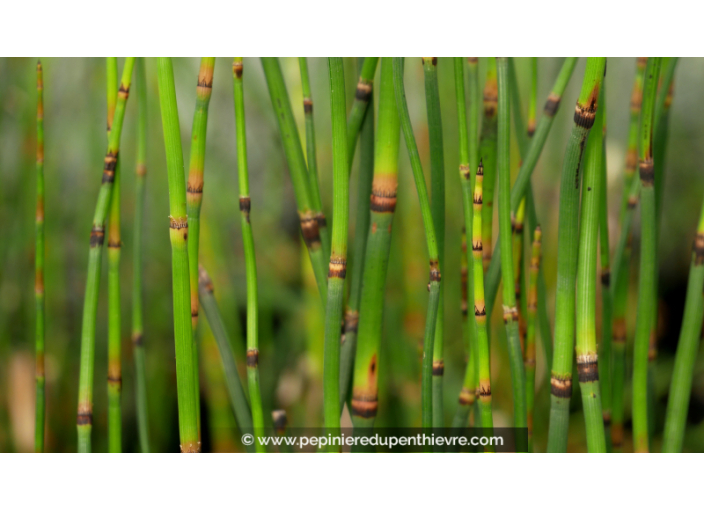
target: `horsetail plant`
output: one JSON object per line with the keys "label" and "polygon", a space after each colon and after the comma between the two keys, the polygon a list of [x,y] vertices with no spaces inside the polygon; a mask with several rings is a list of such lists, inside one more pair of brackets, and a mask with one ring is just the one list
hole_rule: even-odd
{"label": "horsetail plant", "polygon": [[246,267],[247,305],[247,347],[246,360],[248,384],[255,440],[256,452],[265,452],[265,447],[257,440],[262,434],[264,430],[264,418],[260,388],[258,363],[259,357],[258,326],[258,299],[256,257],[254,247],[254,240],[250,221],[251,201],[249,194],[249,183],[247,159],[246,124],[245,120],[243,82],[243,70],[242,57],[237,57],[233,61],[234,94],[239,184],[239,207],[241,214],[241,224]]}
{"label": "horsetail plant", "polygon": [[661,63],[660,57],[650,57],[646,65],[643,99],[639,132],[639,168],[641,188],[641,259],[639,269],[639,285],[637,317],[634,346],[633,393],[633,420],[634,448],[636,452],[649,452],[648,421],[648,360],[650,339],[655,309],[656,251],[657,247],[656,236],[656,215],[655,192],[652,145],[655,103]]}
{"label": "horsetail plant", "polygon": [[200,453],[196,397],[197,389],[195,384],[190,296],[188,239],[188,221],[186,205],[186,190],[184,175],[184,166],[172,62],[170,57],[158,57],[158,76],[160,103],[165,144],[168,174],[170,213],[170,237],[172,249],[173,307],[176,360],[178,406],[181,452],[186,453]]}
{"label": "horsetail plant", "polygon": [[[511,239],[510,202],[510,105],[509,63],[507,57],[496,57],[498,92],[497,153],[498,192],[499,202],[499,229],[500,243],[502,247],[501,258],[502,273],[504,278],[503,295],[503,315],[507,338],[514,402],[514,424],[518,428],[527,426],[525,374],[518,329],[518,313],[514,285],[514,274]],[[526,451],[527,445],[516,442],[517,451]]]}
{"label": "horsetail plant", "polygon": [[352,418],[355,427],[372,427],[377,413],[378,403],[378,384],[379,353],[381,342],[385,287],[398,182],[398,163],[400,139],[400,127],[394,88],[392,59],[384,57],[381,64],[381,73],[378,128],[374,159],[374,174],[369,208],[370,214],[364,264],[360,303],[357,346],[351,407]]}
{"label": "horsetail plant", "polygon": [[394,57],[393,64],[394,89],[401,127],[411,163],[422,215],[429,257],[429,282],[428,286],[429,294],[425,327],[423,349],[421,394],[422,420],[423,428],[428,429],[433,427],[433,394],[432,390],[433,358],[433,348],[440,295],[440,286],[441,276],[438,259],[438,248],[430,205],[423,171],[412,127],[406,99],[403,79],[404,63],[403,57]]}
{"label": "horsetail plant", "polygon": [[538,93],[538,61],[537,57],[530,57],[531,71],[531,92],[529,98],[529,103],[527,127],[527,133],[529,138],[532,138],[535,133],[536,127],[536,117]]}
{"label": "horsetail plant", "polygon": [[143,337],[142,272],[142,245],[146,168],[147,126],[147,103],[146,76],[144,58],[140,56],[136,63],[137,98],[138,104],[137,143],[137,156],[135,188],[135,202],[133,242],[134,246],[133,257],[132,319],[132,339],[135,368],[136,409],[140,447],[143,453],[150,453],[147,395],[146,360]]}
{"label": "horsetail plant", "polygon": [[528,443],[528,453],[533,452],[533,421],[535,394],[535,382],[536,360],[535,344],[536,322],[538,295],[538,277],[541,261],[542,230],[538,224],[535,229],[533,237],[530,265],[529,283],[527,301],[526,335],[524,353],[524,362],[526,377],[526,396]]}
{"label": "horsetail plant", "polygon": [[296,198],[302,236],[307,247],[321,298],[325,303],[327,292],[327,274],[325,268],[327,254],[322,249],[318,220],[321,211],[315,211],[308,176],[308,172],[300,140],[278,58],[271,57],[261,59],[273,108],[274,108]]}
{"label": "horsetail plant", "polygon": [[333,142],[333,221],[331,251],[328,274],[328,286],[325,327],[324,372],[323,376],[324,390],[324,420],[325,428],[331,430],[340,429],[340,325],[342,321],[345,287],[349,206],[349,177],[344,75],[342,57],[328,57],[330,83]]}
{"label": "horsetail plant", "polygon": [[[353,263],[350,281],[350,291],[344,318],[344,333],[341,348],[340,373],[340,408],[342,409],[350,389],[357,344],[360,306],[365,266],[365,259],[371,214],[370,210],[375,160],[374,109],[370,108],[365,116],[360,133],[360,158],[358,184],[358,199],[355,226],[356,233],[353,244]],[[390,79],[391,94],[388,100],[393,104],[395,116],[395,100],[393,96],[393,75]],[[397,128],[397,147],[401,129]],[[369,95],[369,102],[373,101],[373,95]]]}
{"label": "horsetail plant", "polygon": [[36,117],[37,140],[36,145],[36,200],[35,223],[35,293],[36,319],[35,342],[35,373],[36,393],[35,416],[35,452],[40,453],[44,452],[45,426],[45,365],[44,361],[45,327],[44,272],[45,245],[44,240],[44,134],[43,69],[39,60],[36,67],[37,104]]}
{"label": "horsetail plant", "polygon": [[605,69],[605,58],[591,56],[587,61],[582,88],[575,108],[574,125],[565,152],[560,188],[558,235],[556,309],[555,318],[555,341],[551,375],[551,403],[548,448],[549,452],[566,452],[569,421],[569,403],[572,393],[572,365],[574,345],[575,311],[575,287],[577,272],[577,264],[580,188],[581,177],[580,168],[583,153],[588,134],[594,123],[599,94]]}
{"label": "horsetail plant", "polygon": [[698,350],[704,315],[704,301],[702,291],[704,284],[704,205],[700,214],[696,236],[693,244],[684,315],[678,344],[670,389],[665,422],[663,452],[670,453],[677,453],[682,451],[682,447],[691,391],[694,368]]}
{"label": "horsetail plant", "polygon": [[[120,216],[120,186],[121,176],[119,160],[116,167],[111,199],[108,224],[108,293],[109,315],[108,340],[108,372],[107,383],[108,405],[108,448],[110,453],[118,453],[122,452],[121,397],[122,382],[121,371],[121,315],[120,292],[120,265],[121,249]],[[117,57],[107,57],[108,138],[112,124],[117,97]]]}
{"label": "horsetail plant", "polygon": [[316,220],[318,224],[319,233],[321,240],[322,248],[325,254],[330,253],[330,237],[325,216],[323,212],[318,178],[315,130],[313,112],[313,102],[310,84],[307,61],[306,57],[299,57],[299,63],[303,96],[303,102],[305,122],[305,127],[306,153],[309,185],[311,192],[311,197],[313,205],[317,212]]}
{"label": "horsetail plant", "polygon": [[129,93],[135,57],[126,57],[116,105],[114,117],[105,158],[101,185],[91,228],[89,256],[83,312],[81,340],[81,354],[77,419],[78,449],[79,453],[91,453],[92,414],[93,402],[93,381],[95,357],[95,336],[102,249],[105,235],[105,227],[113,184],[115,177],[126,103]]}
{"label": "horsetail plant", "polygon": [[584,183],[582,189],[577,276],[576,325],[576,360],[583,405],[588,449],[590,453],[606,453],[606,447],[599,380],[598,360],[596,334],[596,265],[600,207],[601,203],[603,133],[602,129],[603,109],[603,87],[600,95],[601,107],[597,111],[591,134],[588,138],[584,160]]}
{"label": "horsetail plant", "polygon": [[190,304],[192,331],[193,370],[195,393],[195,401],[199,443],[201,438],[200,410],[199,357],[196,330],[198,319],[198,273],[200,226],[200,211],[202,202],[204,181],[204,171],[208,115],[208,110],[212,89],[215,58],[211,57],[202,57],[197,82],[196,107],[193,119],[188,179],[186,188],[188,225],[189,235],[187,241],[189,264]]}
{"label": "horsetail plant", "polygon": [[[425,84],[426,107],[428,122],[431,168],[431,207],[438,248],[439,272],[443,271],[445,236],[445,177],[443,143],[441,115],[437,73],[437,57],[423,57],[423,64]],[[443,397],[444,351],[444,299],[441,287],[435,333],[433,359],[433,376],[432,380],[433,394],[433,427],[444,427]]]}
{"label": "horsetail plant", "polygon": [[347,132],[348,156],[351,169],[351,163],[354,157],[356,142],[367,110],[372,98],[373,82],[374,77],[379,59],[379,57],[366,57],[362,65],[355,93],[355,98],[347,122]]}
{"label": "horsetail plant", "polygon": [[498,95],[496,61],[491,57],[487,59],[487,75],[483,91],[483,114],[479,150],[479,155],[484,167],[484,202],[482,210],[483,256],[484,271],[487,271],[492,258],[493,238],[493,204],[496,179],[497,109]]}

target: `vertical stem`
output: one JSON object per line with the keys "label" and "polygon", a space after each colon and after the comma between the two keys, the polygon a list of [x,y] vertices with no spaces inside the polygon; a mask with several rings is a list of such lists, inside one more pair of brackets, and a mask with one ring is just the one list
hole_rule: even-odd
{"label": "vertical stem", "polygon": [[170,213],[170,235],[172,250],[173,307],[176,360],[179,425],[181,451],[185,453],[200,453],[200,442],[198,438],[198,426],[193,348],[190,296],[188,239],[188,221],[186,205],[186,188],[183,176],[184,166],[172,63],[170,57],[159,57],[158,62],[158,73],[159,91],[168,174]]}
{"label": "vertical stem", "polygon": [[636,452],[649,452],[648,421],[648,356],[653,317],[655,310],[655,283],[657,274],[656,259],[656,213],[652,143],[653,137],[654,109],[661,63],[660,57],[650,57],[646,66],[643,101],[639,131],[639,168],[641,188],[641,260],[639,270],[638,308],[634,348],[633,391],[633,420],[634,448]]}
{"label": "vertical stem", "polygon": [[101,185],[94,215],[90,237],[89,259],[87,273],[82,323],[78,405],[77,416],[78,452],[89,453],[91,449],[91,441],[92,421],[96,318],[99,290],[102,248],[105,235],[105,226],[117,164],[126,103],[128,97],[135,57],[126,57],[122,77],[120,84],[113,122],[104,163]]}
{"label": "vertical stem", "polygon": [[325,330],[324,369],[324,422],[327,429],[338,429],[340,425],[340,391],[339,387],[340,367],[340,326],[342,318],[347,257],[347,244],[349,205],[349,176],[344,74],[342,57],[330,57],[328,61],[331,93],[331,106],[333,141],[333,221],[331,251],[328,274],[328,287]]}
{"label": "vertical stem", "polygon": [[393,63],[394,85],[395,95],[405,142],[408,150],[419,200],[428,249],[430,271],[428,288],[429,295],[424,337],[422,372],[422,427],[428,429],[433,427],[433,402],[432,383],[433,361],[432,357],[439,303],[441,274],[439,270],[438,255],[438,248],[430,205],[422,167],[412,127],[406,99],[403,79],[404,61],[403,57],[395,57]]}
{"label": "vertical stem", "polygon": [[303,96],[303,103],[305,120],[306,140],[306,150],[308,174],[309,185],[311,193],[312,205],[316,212],[316,219],[321,240],[322,248],[325,254],[330,253],[330,236],[327,226],[326,218],[323,212],[318,178],[315,130],[313,112],[313,102],[310,84],[307,61],[306,57],[299,57],[299,63]]}
{"label": "vertical stem", "polygon": [[[587,448],[590,453],[606,453],[606,447],[599,381],[599,373],[596,336],[596,267],[601,189],[603,136],[602,125],[604,105],[597,111],[593,129],[588,139],[584,161],[584,184],[582,192],[577,275],[576,340],[575,348],[579,381],[582,397],[587,438]],[[603,87],[599,98],[603,100]]]}
{"label": "vertical stem", "polygon": [[575,302],[575,287],[577,272],[577,264],[581,162],[588,134],[594,122],[598,99],[605,68],[605,58],[588,58],[581,91],[575,109],[572,132],[565,151],[560,188],[558,236],[556,309],[555,322],[555,341],[551,375],[551,404],[548,452],[566,452],[569,421],[569,403],[572,393],[572,362],[574,354]]}
{"label": "vertical stem", "polygon": [[133,268],[132,317],[132,337],[135,367],[136,409],[140,446],[143,453],[150,453],[147,395],[146,360],[143,337],[142,272],[142,246],[146,167],[147,127],[147,103],[146,76],[144,58],[140,57],[137,61],[136,78],[137,82],[138,118],[138,138],[135,200]]}
{"label": "vertical stem", "polygon": [[484,166],[484,202],[482,210],[483,255],[483,265],[485,273],[492,258],[493,238],[493,209],[494,193],[496,181],[497,107],[498,96],[496,62],[494,58],[487,58],[487,75],[483,91],[483,115],[479,151],[479,156]]}
{"label": "vertical stem", "polygon": [[[497,170],[499,183],[499,232],[501,248],[501,264],[504,281],[503,290],[503,314],[507,337],[514,401],[514,425],[518,428],[527,427],[525,374],[518,330],[518,314],[513,284],[514,280],[514,273],[511,240],[510,187],[510,105],[509,101],[510,91],[508,61],[507,57],[497,57],[498,107],[497,150]],[[527,451],[527,445],[517,441],[517,451]]]}
{"label": "vertical stem", "polygon": [[351,170],[351,164],[354,157],[356,142],[369,104],[373,104],[372,97],[373,85],[373,81],[379,59],[379,57],[366,57],[363,62],[355,93],[355,98],[348,117],[347,128],[348,157]]}
{"label": "vertical stem", "polygon": [[202,57],[197,82],[196,108],[193,119],[188,179],[187,184],[187,207],[189,235],[188,240],[189,271],[190,301],[192,332],[193,370],[199,443],[201,438],[200,411],[199,356],[196,335],[196,331],[198,319],[198,271],[200,228],[200,211],[202,202],[204,182],[204,169],[206,145],[208,110],[212,89],[215,58],[211,57]]}
{"label": "vertical stem", "polygon": [[[439,270],[442,274],[444,261],[445,217],[445,180],[443,139],[440,104],[440,98],[437,75],[437,57],[423,57],[423,63],[425,82],[426,107],[428,122],[431,166],[431,205],[434,227],[437,238],[439,261]],[[433,358],[433,376],[432,380],[433,396],[433,427],[444,427],[443,395],[444,353],[444,305],[443,288],[441,284],[438,313],[435,331]]]}
{"label": "vertical stem", "polygon": [[369,207],[371,227],[368,231],[360,303],[357,346],[351,409],[354,427],[371,427],[377,414],[379,353],[381,341],[385,288],[391,239],[392,224],[395,210],[398,179],[398,163],[400,139],[400,127],[394,90],[392,58],[382,58],[378,129],[374,165],[374,175]]}
{"label": "vertical stem", "polygon": [[[108,448],[110,453],[121,453],[122,449],[121,434],[122,430],[121,421],[121,389],[122,385],[121,370],[121,315],[120,292],[120,276],[119,272],[121,251],[120,218],[120,185],[121,175],[119,161],[116,167],[110,206],[108,228],[108,260],[109,264],[108,279],[109,326],[108,331],[108,373],[107,382],[108,404]],[[111,129],[117,96],[117,58],[111,57],[107,58],[108,119],[108,137]]]}
{"label": "vertical stem", "polygon": [[538,277],[541,261],[541,255],[542,233],[540,226],[537,225],[534,232],[530,265],[529,287],[527,301],[527,326],[525,347],[524,354],[524,361],[526,376],[527,425],[528,429],[528,451],[533,453],[533,417],[535,394],[535,375],[536,365],[535,342],[536,322],[538,295]]}
{"label": "vertical stem", "polygon": [[264,419],[259,379],[258,361],[259,357],[258,330],[258,300],[256,260],[252,227],[250,222],[251,200],[249,194],[249,185],[247,161],[247,150],[243,84],[243,72],[242,57],[237,57],[233,63],[234,93],[239,185],[239,207],[241,214],[241,224],[245,256],[247,297],[247,322],[246,326],[247,336],[247,347],[246,362],[248,383],[255,439],[255,445],[257,453],[266,451],[265,447],[256,439],[264,433]]}
{"label": "vertical stem", "polygon": [[35,408],[35,452],[44,452],[45,420],[45,365],[44,361],[45,327],[44,272],[45,245],[44,240],[44,134],[43,77],[42,63],[38,60],[36,69],[37,85],[37,103],[36,126],[37,131],[36,160],[36,198],[37,196],[35,219],[35,290],[36,310],[35,355],[36,401]]}

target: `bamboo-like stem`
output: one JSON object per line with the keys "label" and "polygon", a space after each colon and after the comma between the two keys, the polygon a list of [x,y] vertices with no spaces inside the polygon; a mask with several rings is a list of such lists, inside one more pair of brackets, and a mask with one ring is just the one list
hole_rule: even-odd
{"label": "bamboo-like stem", "polygon": [[538,296],[538,277],[541,260],[542,231],[539,224],[534,230],[530,267],[529,283],[527,301],[527,317],[526,336],[524,354],[524,361],[526,376],[526,397],[527,417],[528,439],[528,451],[533,453],[533,418],[535,395],[535,376],[536,364],[535,341],[537,308]]}
{"label": "bamboo-like stem", "polygon": [[527,127],[527,134],[530,139],[535,134],[536,126],[537,100],[538,100],[538,61],[537,57],[531,57],[530,61],[531,65],[531,92],[529,98],[529,103]]}
{"label": "bamboo-like stem", "polygon": [[577,276],[576,320],[576,340],[575,349],[580,388],[583,403],[588,452],[593,453],[606,453],[606,447],[599,380],[599,373],[596,334],[596,265],[602,178],[603,122],[603,87],[599,97],[600,107],[596,113],[594,124],[587,142],[586,153],[584,157],[584,184],[582,188]]}
{"label": "bamboo-like stem", "polygon": [[261,58],[261,59],[273,108],[275,112],[284,150],[288,164],[297,204],[302,236],[306,244],[322,301],[327,302],[327,288],[326,255],[322,248],[317,218],[319,212],[313,209],[312,193],[309,186],[308,172],[297,127],[294,119],[288,94],[278,59],[274,57]]}
{"label": "bamboo-like stem", "polygon": [[147,128],[147,103],[146,76],[144,58],[140,56],[136,63],[137,99],[138,103],[137,148],[134,227],[133,240],[133,278],[132,301],[132,338],[135,369],[136,408],[140,446],[143,453],[150,453],[147,395],[146,358],[143,336],[142,245],[146,168]]}
{"label": "bamboo-like stem", "polygon": [[379,57],[366,57],[362,65],[355,93],[355,98],[348,117],[347,128],[348,155],[350,170],[354,156],[356,143],[368,106],[372,101],[373,81],[379,59]]}
{"label": "bamboo-like stem", "polygon": [[264,433],[264,418],[259,378],[258,362],[259,358],[258,325],[258,300],[256,259],[252,227],[250,222],[251,200],[249,194],[249,183],[247,159],[246,124],[245,120],[242,57],[237,57],[233,61],[234,95],[237,147],[239,194],[239,207],[241,214],[241,224],[244,250],[245,254],[247,297],[247,321],[246,325],[247,337],[246,343],[247,347],[246,360],[248,385],[254,430],[256,452],[265,452],[265,448],[258,439]]}
{"label": "bamboo-like stem", "polygon": [[105,226],[117,164],[126,103],[128,97],[135,57],[126,57],[113,122],[104,163],[101,185],[91,228],[89,256],[83,312],[81,340],[81,354],[77,418],[78,452],[89,453],[91,449],[91,443],[95,346],[96,317],[99,291],[102,248],[105,235]]}
{"label": "bamboo-like stem", "polygon": [[692,258],[687,288],[684,316],[678,344],[670,389],[665,422],[663,452],[674,453],[681,452],[692,385],[692,380],[704,315],[704,300],[702,292],[704,285],[704,205],[700,214],[697,231],[692,250]]}
{"label": "bamboo-like stem", "polygon": [[[358,183],[358,199],[355,226],[356,233],[353,244],[353,253],[350,283],[350,291],[344,321],[344,333],[341,348],[340,373],[340,408],[342,409],[350,389],[357,346],[363,278],[366,264],[366,255],[371,213],[370,209],[375,161],[374,109],[370,108],[365,116],[360,135],[360,159]],[[393,115],[397,116],[393,91],[393,78],[391,74],[389,83],[390,91],[390,98],[386,101],[393,105]],[[396,145],[398,154],[398,147],[401,129],[397,126]],[[370,96],[369,101],[373,101],[374,97]]]}
{"label": "bamboo-like stem", "polygon": [[527,333],[525,320],[527,311],[524,288],[525,284],[525,275],[522,270],[524,264],[523,255],[524,222],[525,218],[525,198],[519,207],[517,213],[511,215],[511,232],[512,258],[514,274],[514,290],[515,300],[517,307],[519,338],[522,352],[525,354],[525,338]]}
{"label": "bamboo-like stem", "polygon": [[551,404],[548,448],[550,452],[566,452],[569,421],[569,403],[572,392],[572,365],[574,345],[575,310],[575,290],[577,263],[580,187],[581,178],[580,167],[587,136],[594,122],[605,65],[605,58],[595,57],[588,59],[581,91],[575,108],[574,125],[566,148],[561,180],[559,206],[557,277],[555,326],[555,341],[551,375]]}
{"label": "bamboo-like stem", "polygon": [[349,208],[349,182],[347,134],[343,61],[341,57],[328,57],[330,83],[333,142],[333,221],[331,251],[328,274],[328,287],[325,328],[324,371],[323,377],[324,389],[324,422],[326,429],[334,430],[340,427],[340,325],[342,321],[344,299],[347,256],[347,243]]}
{"label": "bamboo-like stem", "polygon": [[639,131],[639,168],[641,188],[641,260],[639,268],[639,280],[638,307],[634,347],[633,392],[633,420],[634,448],[636,452],[649,452],[648,421],[648,356],[653,317],[655,310],[655,282],[657,274],[656,259],[656,215],[655,190],[652,146],[655,102],[661,63],[661,57],[650,57],[646,66],[642,110]]}
{"label": "bamboo-like stem", "polygon": [[299,57],[299,64],[303,97],[303,102],[305,122],[306,158],[307,156],[308,180],[311,193],[312,205],[316,212],[316,218],[323,251],[327,255],[330,251],[330,235],[327,226],[326,218],[323,211],[318,179],[317,158],[316,141],[313,110],[313,102],[308,70],[308,66],[306,57]]}
{"label": "bamboo-like stem", "polygon": [[427,429],[433,427],[433,408],[432,379],[433,365],[432,360],[433,348],[438,311],[441,275],[438,263],[438,248],[424,175],[413,131],[407,104],[403,79],[404,61],[403,57],[395,57],[393,63],[394,85],[395,95],[405,142],[408,150],[419,200],[428,250],[430,271],[428,288],[429,294],[423,346],[422,379],[422,426]]}
{"label": "bamboo-like stem", "polygon": [[600,277],[601,283],[602,308],[601,341],[598,345],[600,391],[601,395],[603,419],[607,452],[612,452],[613,448],[611,434],[611,420],[613,385],[613,344],[612,340],[613,320],[613,292],[611,288],[608,207],[608,201],[607,192],[608,188],[606,148],[606,115],[605,88],[603,88],[600,101],[603,107],[602,123],[603,127],[603,137],[601,151],[601,184],[599,212],[599,240],[601,273]]}
{"label": "bamboo-like stem", "polygon": [[[443,139],[440,104],[440,98],[437,75],[437,57],[423,57],[425,84],[426,107],[428,122],[431,170],[431,208],[438,247],[439,269],[441,274],[444,266],[445,212],[445,179]],[[433,376],[432,380],[433,396],[433,427],[438,428],[444,427],[443,390],[444,358],[444,305],[443,288],[441,284],[438,312],[436,324],[433,355]]]}
{"label": "bamboo-like stem", "polygon": [[36,313],[35,348],[35,378],[36,382],[35,425],[35,452],[39,453],[44,452],[45,430],[45,367],[44,358],[45,336],[44,263],[45,254],[44,231],[44,114],[43,91],[43,69],[39,60],[36,67],[37,89],[37,102],[36,125],[37,134],[36,149],[36,196],[35,227],[35,291]]}
{"label": "bamboo-like stem", "polygon": [[[510,105],[509,101],[510,91],[508,61],[507,57],[497,57],[498,106],[497,153],[499,231],[501,249],[501,263],[504,280],[503,293],[503,315],[507,338],[513,390],[514,408],[514,426],[518,428],[527,427],[525,374],[518,329],[518,314],[513,284],[514,276],[511,235],[510,198]],[[516,448],[518,452],[527,450],[527,445],[517,441]]]}
{"label": "bamboo-like stem", "polygon": [[[199,266],[199,300],[217,345],[223,367],[224,376],[230,401],[237,425],[240,430],[252,430],[253,426],[252,416],[244,389],[238,373],[236,360],[229,337],[220,313],[214,294],[214,287],[212,281],[204,267]],[[249,451],[254,451],[254,446],[247,447]]]}
{"label": "bamboo-like stem", "polygon": [[187,186],[188,243],[189,267],[190,303],[192,330],[193,369],[199,442],[201,436],[200,411],[199,357],[196,333],[198,318],[198,273],[200,226],[200,213],[202,201],[204,184],[204,166],[205,162],[208,110],[212,89],[215,57],[202,57],[197,82],[196,105],[192,127],[190,156]]}
{"label": "bamboo-like stem", "polygon": [[497,88],[496,63],[494,58],[487,58],[487,75],[483,91],[483,114],[479,150],[479,157],[483,163],[484,173],[482,220],[483,267],[486,273],[492,258],[493,238],[493,207],[496,178],[497,110],[498,93]]}
{"label": "bamboo-like stem", "polygon": [[184,167],[175,87],[171,57],[159,57],[158,62],[158,73],[159,91],[168,173],[170,213],[170,235],[172,250],[173,308],[176,360],[179,425],[181,451],[185,453],[200,453],[200,442],[198,438],[198,423],[196,402],[195,369],[193,355],[193,342],[190,301],[189,256],[187,244],[188,232],[188,221],[186,205],[186,188],[183,176]]}
{"label": "bamboo-like stem", "polygon": [[400,127],[394,90],[394,82],[391,58],[382,58],[378,129],[374,165],[374,175],[369,207],[371,228],[368,229],[359,314],[358,336],[351,407],[352,418],[355,427],[372,427],[378,408],[378,384],[379,353],[381,342],[385,288],[398,181],[398,163],[400,139]]}
{"label": "bamboo-like stem", "polygon": [[469,131],[467,127],[467,112],[464,81],[464,59],[459,57],[454,59],[455,87],[457,102],[459,142],[459,175],[462,188],[464,223],[462,238],[461,271],[461,297],[462,331],[465,339],[468,358],[463,385],[459,397],[459,404],[452,427],[465,427],[471,410],[475,404],[478,379],[477,369],[476,328],[475,321],[469,321],[468,305],[469,301],[474,302],[474,272],[468,270],[472,261],[468,258],[467,247],[467,238],[472,239],[473,197],[475,175],[472,175],[471,168],[477,168],[478,144],[478,62],[476,58],[468,58],[470,103],[469,112]]}
{"label": "bamboo-like stem", "polygon": [[[111,199],[108,224],[108,294],[109,316],[108,341],[108,372],[107,383],[108,405],[108,452],[113,453],[121,453],[122,449],[121,398],[122,380],[121,375],[121,315],[120,292],[120,276],[119,272],[121,252],[120,215],[120,186],[121,176],[119,160],[116,167]],[[111,129],[117,97],[117,57],[108,57],[107,61],[108,121],[108,138]]]}

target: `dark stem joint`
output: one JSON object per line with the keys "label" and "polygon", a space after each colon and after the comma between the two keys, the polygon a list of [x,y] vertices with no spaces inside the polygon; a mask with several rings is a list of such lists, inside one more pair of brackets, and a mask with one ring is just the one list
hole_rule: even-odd
{"label": "dark stem joint", "polygon": [[439,361],[434,361],[432,367],[432,375],[435,376],[443,376],[444,372],[444,361],[442,360],[437,360]]}
{"label": "dark stem joint", "polygon": [[249,368],[256,368],[258,365],[259,350],[255,349],[248,349],[246,355],[246,366]]}
{"label": "dark stem joint", "polygon": [[559,108],[561,97],[551,93],[548,98],[544,106],[544,113],[546,116],[553,117],[557,112]]}
{"label": "dark stem joint", "polygon": [[102,246],[104,242],[104,232],[102,228],[96,227],[94,226],[90,234],[90,246],[91,248],[95,247]]}
{"label": "dark stem joint", "polygon": [[641,183],[644,187],[652,187],[654,184],[654,167],[652,158],[647,158],[649,159],[639,161],[639,171],[640,175]]}
{"label": "dark stem joint", "polygon": [[328,278],[334,278],[345,279],[346,275],[346,259],[338,257],[336,258],[331,258],[329,263],[329,267]]}

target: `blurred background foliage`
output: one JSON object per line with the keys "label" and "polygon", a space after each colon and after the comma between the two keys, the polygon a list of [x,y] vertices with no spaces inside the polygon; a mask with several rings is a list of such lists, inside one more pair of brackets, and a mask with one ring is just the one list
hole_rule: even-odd
{"label": "blurred background foliage", "polygon": [[[45,90],[47,451],[75,451],[80,329],[90,226],[101,177],[106,125],[105,59],[47,59],[43,60]],[[259,59],[243,60],[252,210],[260,293],[260,373],[265,410],[286,409],[290,426],[319,426],[322,422],[323,312],[305,248],[300,238],[295,199]],[[34,351],[35,63],[34,59],[0,59],[0,451],[32,451],[34,424]],[[701,165],[704,135],[701,94],[704,83],[702,59],[680,59],[676,75],[666,167],[664,209],[660,241],[659,312],[655,445],[657,451],[683,309],[691,245],[704,192]],[[402,141],[398,197],[387,284],[379,378],[380,391],[378,425],[420,426],[420,360],[427,293],[427,254],[420,213],[405,146]],[[145,335],[151,439],[153,451],[178,451],[178,437],[168,221],[168,192],[155,60],[147,59],[149,137],[144,238]],[[239,222],[231,58],[216,59],[208,128],[200,260],[213,276],[216,294],[244,375],[245,269]],[[451,59],[438,59],[447,178],[445,293],[445,422],[449,425],[455,411],[466,360],[460,325],[460,238],[462,219],[458,164],[456,103]],[[122,171],[123,443],[124,451],[138,451],[130,317],[136,140],[136,95],[128,101],[120,154]],[[550,316],[554,311],[559,173],[584,68],[583,58],[575,70],[533,178],[538,216],[544,232],[543,250]],[[611,246],[616,244],[635,58],[609,58],[606,80],[608,182]],[[203,451],[241,451],[241,447],[226,392],[219,355],[205,318],[200,321]],[[325,213],[331,218],[332,171],[328,73],[326,59],[309,59],[316,126],[320,181]],[[95,451],[107,451],[107,288],[103,279],[98,318],[93,438]],[[494,313],[491,340],[495,426],[508,426],[513,422],[510,376],[501,317]],[[429,159],[421,58],[410,58],[406,65],[406,86],[413,124],[428,180]],[[174,59],[184,156],[188,158],[199,60]],[[704,353],[699,353],[684,450],[704,451]],[[535,450],[544,451],[547,434],[549,387],[543,350],[538,348]],[[281,61],[295,115],[304,141],[302,97],[297,59],[284,57]],[[563,59],[540,58],[538,65],[538,103],[542,106]],[[579,392],[573,392],[569,450],[582,451],[586,447]],[[636,222],[629,308],[629,375],[636,300],[638,227]],[[529,59],[516,59],[525,109],[530,88]],[[347,94],[350,107],[357,78],[356,58],[345,58]],[[356,208],[356,161],[351,182],[351,207]],[[513,139],[512,170],[517,171],[520,160]],[[627,416],[625,450],[630,451],[630,422]],[[350,236],[359,235],[351,213]],[[630,374],[625,399],[630,409]],[[484,77],[485,59],[480,59],[480,76]],[[350,423],[346,410],[343,425]]]}

